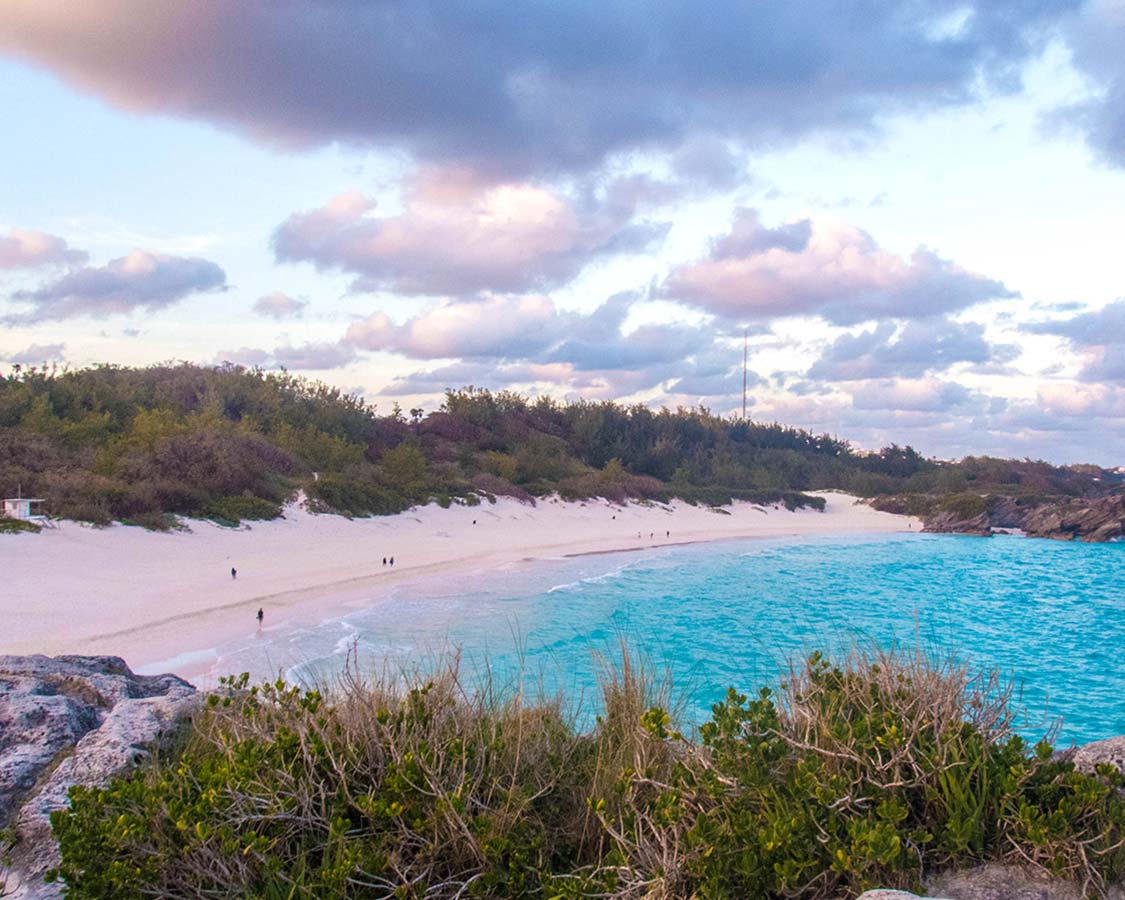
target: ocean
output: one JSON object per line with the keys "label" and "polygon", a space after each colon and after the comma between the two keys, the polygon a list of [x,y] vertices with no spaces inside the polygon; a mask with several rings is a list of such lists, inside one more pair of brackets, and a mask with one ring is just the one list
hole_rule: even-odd
{"label": "ocean", "polygon": [[350,653],[361,671],[423,671],[458,654],[465,678],[510,690],[517,684],[550,693],[562,690],[581,720],[597,715],[597,681],[604,665],[619,659],[621,643],[660,675],[667,673],[687,727],[705,721],[712,705],[732,686],[746,694],[779,683],[790,661],[817,650],[837,654],[879,646],[967,661],[974,668],[995,668],[1017,680],[1020,731],[1034,741],[1055,722],[1060,746],[1125,734],[1125,544],[1074,544],[1007,536],[984,539],[962,536],[899,534],[786,540],[739,540],[526,563],[503,570],[414,582],[366,608],[312,627],[279,625],[220,650],[216,672],[241,672],[319,685],[338,677]]}

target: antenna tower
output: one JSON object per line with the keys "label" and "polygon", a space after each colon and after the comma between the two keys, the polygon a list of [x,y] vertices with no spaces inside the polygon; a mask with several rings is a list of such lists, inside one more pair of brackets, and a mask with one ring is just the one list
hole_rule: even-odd
{"label": "antenna tower", "polygon": [[744,358],[743,373],[742,396],[742,420],[746,421],[747,391],[748,353],[748,328],[744,330]]}

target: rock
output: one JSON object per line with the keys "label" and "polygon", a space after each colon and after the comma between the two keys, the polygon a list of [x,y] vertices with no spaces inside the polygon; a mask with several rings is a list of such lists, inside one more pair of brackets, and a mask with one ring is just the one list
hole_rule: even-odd
{"label": "rock", "polygon": [[[940,897],[949,900],[1081,900],[1087,895],[1077,883],[1053,877],[1034,867],[999,863],[989,863],[968,869],[944,873],[928,880],[926,898]],[[919,895],[899,890],[878,889],[865,892],[857,900],[915,900]],[[1110,888],[1106,900],[1125,900],[1125,893],[1119,888]]]}
{"label": "rock", "polygon": [[1125,538],[1125,495],[1115,494],[1092,498],[1055,498],[1035,503],[1029,499],[995,494],[985,495],[948,495],[924,497],[883,497],[872,500],[872,506],[886,511],[901,512],[911,508],[911,498],[915,507],[929,507],[924,514],[924,531],[934,533],[953,533],[986,536],[993,534],[995,529],[1022,530],[1027,536],[1090,542],[1103,542]]}
{"label": "rock", "polygon": [[1103,740],[1084,744],[1071,751],[1064,751],[1079,771],[1093,774],[1097,765],[1101,763],[1110,763],[1125,774],[1125,736],[1119,736]]}
{"label": "rock", "polygon": [[[942,874],[927,884],[931,893],[956,900],[1082,900],[1087,894],[1079,883],[1053,877],[1037,868],[1001,863],[991,863],[969,869]],[[1120,888],[1110,888],[1107,896],[1108,900],[1125,900],[1125,895]]]}
{"label": "rock", "polygon": [[1029,536],[1044,537],[1061,540],[1080,540],[1088,542],[1104,542],[1125,536],[1125,496],[1116,495],[1088,500],[1070,500],[1042,505],[1031,510],[1025,514],[1021,527]]}
{"label": "rock", "polygon": [[191,684],[173,675],[136,676],[119,657],[43,656],[20,657],[0,656],[0,826],[14,825],[17,839],[10,871],[0,872],[0,881],[15,899],[36,900],[61,896],[58,887],[42,883],[43,874],[58,863],[57,847],[50,833],[50,813],[66,806],[68,789],[75,784],[95,786],[143,761],[196,707],[199,697]]}
{"label": "rock", "polygon": [[988,512],[983,512],[969,517],[952,510],[944,510],[927,515],[924,520],[924,531],[930,533],[952,533],[979,536],[992,536],[993,533]]}

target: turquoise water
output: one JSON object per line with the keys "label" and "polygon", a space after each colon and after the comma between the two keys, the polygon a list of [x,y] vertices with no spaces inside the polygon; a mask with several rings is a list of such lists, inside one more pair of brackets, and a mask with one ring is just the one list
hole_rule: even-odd
{"label": "turquoise water", "polygon": [[551,690],[562,687],[570,698],[582,698],[586,715],[595,705],[598,654],[614,657],[621,637],[658,669],[669,671],[689,722],[700,723],[729,685],[746,692],[778,681],[788,658],[815,650],[842,651],[856,645],[899,645],[969,660],[975,666],[995,666],[1019,678],[1027,714],[1020,727],[1031,738],[1042,734],[1050,717],[1061,717],[1060,744],[1093,740],[1125,733],[1125,544],[1087,545],[1008,537],[986,539],[931,535],[897,535],[844,538],[728,542],[546,562],[455,581],[430,581],[340,620],[282,634],[248,651],[287,667],[290,677],[312,681],[339,673],[347,650],[354,648],[362,665],[423,666],[455,646],[471,674],[488,666],[500,683],[510,683],[519,671]]}

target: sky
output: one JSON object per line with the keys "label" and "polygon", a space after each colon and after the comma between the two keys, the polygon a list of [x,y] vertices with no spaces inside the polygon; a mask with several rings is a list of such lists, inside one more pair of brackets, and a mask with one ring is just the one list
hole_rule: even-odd
{"label": "sky", "polygon": [[1125,0],[987,0],[687,2],[427,0],[0,0],[0,373],[18,365],[146,364],[174,360],[287,369],[361,394],[381,410],[440,407],[446,389],[467,386],[740,414],[744,348],[748,348],[748,416],[842,436],[867,449],[895,442],[944,459],[979,453],[1125,466],[1125,52]]}

